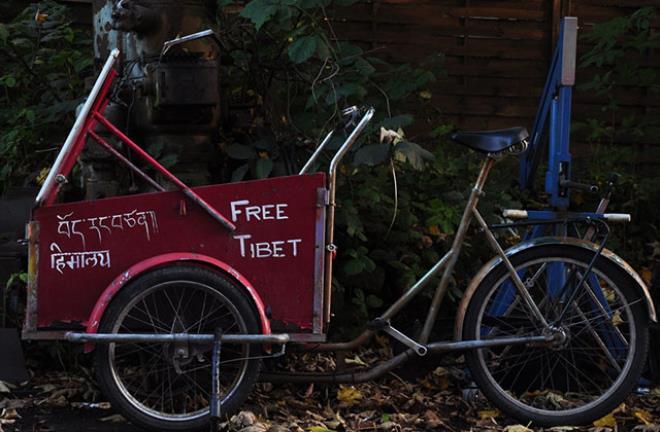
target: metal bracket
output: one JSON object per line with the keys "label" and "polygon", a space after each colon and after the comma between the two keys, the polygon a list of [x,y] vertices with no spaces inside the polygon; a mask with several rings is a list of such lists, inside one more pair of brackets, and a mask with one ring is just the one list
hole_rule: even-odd
{"label": "metal bracket", "polygon": [[418,343],[397,329],[390,325],[390,321],[381,318],[377,318],[366,324],[369,329],[382,331],[412,349],[420,356],[425,356],[428,351],[427,347]]}

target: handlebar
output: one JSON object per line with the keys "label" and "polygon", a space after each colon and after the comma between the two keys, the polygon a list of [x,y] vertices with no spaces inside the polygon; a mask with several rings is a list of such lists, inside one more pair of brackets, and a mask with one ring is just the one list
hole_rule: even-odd
{"label": "handlebar", "polygon": [[598,185],[580,183],[568,180],[560,180],[560,187],[565,188],[571,189],[580,190],[592,193],[598,193],[599,189]]}
{"label": "handlebar", "polygon": [[341,111],[343,118],[326,136],[300,171],[299,175],[305,174],[311,167],[337,131],[348,130],[353,126],[354,127],[351,133],[344,143],[340,148],[335,156],[331,165],[331,169],[338,155],[340,160],[354,143],[357,138],[362,132],[375,113],[375,109],[371,108],[361,117],[361,111],[358,107],[352,106]]}

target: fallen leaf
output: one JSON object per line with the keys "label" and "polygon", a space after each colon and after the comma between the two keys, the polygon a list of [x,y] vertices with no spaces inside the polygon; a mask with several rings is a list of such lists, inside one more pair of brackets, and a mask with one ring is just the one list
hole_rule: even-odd
{"label": "fallen leaf", "polygon": [[607,415],[598,420],[594,421],[593,424],[596,427],[605,427],[612,428],[616,427],[617,423],[613,413],[611,413]]}
{"label": "fallen leaf", "polygon": [[348,358],[345,360],[346,364],[353,364],[361,366],[368,366],[368,364],[363,361],[357,354],[353,359]]}
{"label": "fallen leaf", "polygon": [[512,425],[505,427],[504,432],[533,432],[533,430],[525,426],[520,424],[515,424],[517,425]]}
{"label": "fallen leaf", "polygon": [[321,426],[312,426],[306,429],[306,430],[310,432],[335,432],[334,430],[326,428],[327,427]]}
{"label": "fallen leaf", "polygon": [[443,429],[447,429],[445,424],[438,415],[438,414],[431,410],[427,410],[424,414],[424,419],[426,423],[427,426],[434,429],[439,429],[443,425]]}
{"label": "fallen leaf", "polygon": [[111,423],[125,423],[126,419],[120,414],[115,414],[106,417],[100,418],[99,421]]}
{"label": "fallen leaf", "polygon": [[340,388],[337,392],[337,399],[342,402],[349,405],[353,405],[357,403],[363,398],[362,393],[357,389],[353,386],[340,386]]}
{"label": "fallen leaf", "polygon": [[498,410],[483,410],[478,412],[479,417],[481,420],[485,420],[498,417],[500,413],[499,412]]}
{"label": "fallen leaf", "polygon": [[648,425],[652,423],[652,414],[645,410],[641,409],[636,409],[633,411],[633,415],[640,420],[646,425]]}
{"label": "fallen leaf", "polygon": [[15,408],[9,408],[7,409],[3,409],[0,413],[0,419],[13,422],[17,419],[20,419],[21,417]]}
{"label": "fallen leaf", "polygon": [[5,382],[0,380],[0,393],[10,393],[11,391],[10,387],[9,387],[8,383]]}

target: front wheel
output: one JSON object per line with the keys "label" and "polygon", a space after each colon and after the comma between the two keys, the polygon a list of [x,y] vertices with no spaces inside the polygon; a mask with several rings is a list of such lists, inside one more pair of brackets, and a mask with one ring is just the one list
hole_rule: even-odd
{"label": "front wheel", "polygon": [[636,385],[644,365],[648,344],[648,315],[644,299],[620,268],[602,257],[598,259],[591,272],[584,277],[594,254],[588,250],[564,245],[545,245],[531,248],[512,256],[511,261],[532,299],[551,328],[545,329],[513,284],[511,276],[502,263],[486,276],[476,290],[467,308],[463,336],[467,340],[543,335],[550,332],[562,335],[552,343],[520,345],[473,350],[465,356],[474,379],[488,399],[505,413],[526,423],[531,422],[536,426],[584,425],[604,416],[620,404]]}
{"label": "front wheel", "polygon": [[[175,343],[113,343],[98,346],[96,350],[96,368],[99,384],[115,409],[139,426],[156,431],[192,431],[208,429],[211,386],[211,344]],[[127,285],[111,303],[103,317],[99,329],[100,333],[174,333],[213,334],[216,328],[221,328],[225,333],[260,334],[260,324],[250,300],[243,290],[225,275],[203,268],[190,266],[171,266],[156,270],[143,276]],[[224,416],[237,410],[246,398],[259,375],[260,363],[255,357],[257,349],[248,345],[223,344],[220,365],[221,411]]]}

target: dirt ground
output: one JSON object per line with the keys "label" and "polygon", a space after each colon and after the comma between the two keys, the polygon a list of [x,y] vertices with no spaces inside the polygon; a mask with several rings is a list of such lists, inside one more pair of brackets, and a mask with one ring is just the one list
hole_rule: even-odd
{"label": "dirt ground", "polygon": [[[490,431],[523,432],[539,430],[506,418],[493,408],[474,390],[461,389],[463,369],[458,365],[449,367],[438,367],[418,380],[405,380],[395,373],[376,382],[352,386],[285,385],[259,384],[242,411],[225,422],[223,430],[250,432],[282,432],[286,431],[313,432],[348,431]],[[0,432],[44,432],[59,431],[112,432],[117,431],[130,432],[139,430],[113,411],[91,380],[89,371],[84,369],[77,373],[53,372],[34,377],[30,385],[20,388],[0,388]],[[547,429],[555,432],[576,431],[604,432],[609,431],[660,431],[660,387],[642,395],[633,395],[612,414],[587,427],[562,427]],[[352,361],[363,361],[356,356]]]}

